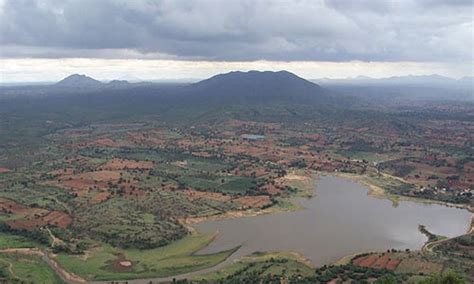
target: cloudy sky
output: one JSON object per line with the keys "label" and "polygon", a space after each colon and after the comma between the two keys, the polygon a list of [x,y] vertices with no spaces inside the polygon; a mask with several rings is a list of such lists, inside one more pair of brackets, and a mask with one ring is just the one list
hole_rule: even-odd
{"label": "cloudy sky", "polygon": [[474,7],[472,0],[307,0],[230,0],[226,1],[210,0],[23,0],[0,0],[0,82],[53,81],[72,73],[84,73],[100,79],[128,78],[155,79],[202,78],[218,73],[233,70],[288,70],[307,78],[367,76],[378,77],[413,74],[439,74],[455,77],[474,75],[473,37]]}

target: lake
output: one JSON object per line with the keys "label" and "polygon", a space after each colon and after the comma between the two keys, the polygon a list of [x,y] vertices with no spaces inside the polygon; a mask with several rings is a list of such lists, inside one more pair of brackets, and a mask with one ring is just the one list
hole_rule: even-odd
{"label": "lake", "polygon": [[204,222],[194,226],[199,232],[219,232],[218,238],[198,253],[203,254],[217,252],[241,245],[241,248],[226,261],[226,264],[237,258],[258,251],[294,251],[302,254],[318,266],[333,262],[344,256],[360,252],[375,251],[383,251],[387,249],[420,249],[427,239],[418,229],[418,225],[423,224],[432,233],[452,237],[466,233],[469,228],[472,214],[466,210],[434,204],[427,204],[410,201],[402,201],[395,208],[391,201],[370,196],[367,188],[353,181],[333,176],[325,176],[318,180],[314,198],[299,201],[305,209],[293,212],[284,212],[268,215]]}

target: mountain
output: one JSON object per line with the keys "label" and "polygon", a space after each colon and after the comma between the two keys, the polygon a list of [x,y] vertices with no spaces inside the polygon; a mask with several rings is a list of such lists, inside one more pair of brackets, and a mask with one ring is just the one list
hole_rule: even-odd
{"label": "mountain", "polygon": [[128,87],[132,84],[131,83],[125,80],[113,80],[109,82],[108,81],[107,86],[110,87],[119,88],[124,87]]}
{"label": "mountain", "polygon": [[58,87],[77,88],[92,88],[99,87],[103,85],[103,83],[99,81],[85,75],[75,74],[73,74],[63,79],[54,85],[54,86]]}
{"label": "mountain", "polygon": [[244,72],[236,71],[217,75],[205,80],[189,85],[184,88],[185,93],[207,101],[234,102],[259,102],[263,103],[278,102],[309,103],[326,103],[333,99],[328,91],[316,84],[306,80],[296,75],[286,71],[270,72],[272,71],[254,71]]}

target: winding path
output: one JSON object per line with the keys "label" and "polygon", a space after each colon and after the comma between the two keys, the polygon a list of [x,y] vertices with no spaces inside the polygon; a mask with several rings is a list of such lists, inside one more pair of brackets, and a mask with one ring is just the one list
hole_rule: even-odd
{"label": "winding path", "polygon": [[4,249],[0,250],[0,253],[15,253],[29,255],[36,255],[41,257],[48,265],[62,280],[68,283],[75,284],[86,283],[86,280],[76,275],[65,270],[54,260],[50,258],[47,250],[42,250],[35,248],[10,248],[8,249]]}

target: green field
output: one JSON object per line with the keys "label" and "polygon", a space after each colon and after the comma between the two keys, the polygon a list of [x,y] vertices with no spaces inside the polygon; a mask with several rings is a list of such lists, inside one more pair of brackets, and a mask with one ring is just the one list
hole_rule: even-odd
{"label": "green field", "polygon": [[[64,283],[55,273],[40,257],[33,255],[27,255],[4,253],[0,255],[0,269],[1,279],[5,280],[6,283],[42,283],[47,284]],[[3,284],[2,280],[0,280]]]}
{"label": "green field", "polygon": [[[199,270],[213,266],[225,260],[235,249],[214,254],[206,255],[195,255],[194,253],[205,247],[214,239],[214,235],[208,235],[201,234],[188,236],[167,246],[154,249],[145,250],[129,249],[118,249],[105,244],[99,247],[92,249],[84,255],[76,256],[62,253],[57,256],[57,260],[65,269],[89,280],[104,280],[166,277]],[[126,260],[132,263],[132,267],[118,267],[117,263],[117,259],[120,255]]]}
{"label": "green field", "polygon": [[3,233],[0,232],[0,249],[13,248],[24,248],[37,247],[40,245],[24,237]]}

